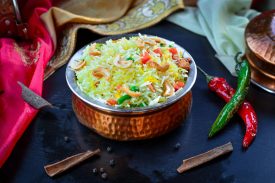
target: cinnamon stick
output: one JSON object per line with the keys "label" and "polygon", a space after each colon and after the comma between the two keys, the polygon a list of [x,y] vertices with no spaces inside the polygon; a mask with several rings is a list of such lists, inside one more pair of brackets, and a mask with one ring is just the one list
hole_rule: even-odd
{"label": "cinnamon stick", "polygon": [[228,143],[221,146],[215,148],[206,152],[195,156],[187,159],[183,160],[183,164],[177,169],[178,173],[182,173],[188,170],[193,168],[210,161],[218,157],[233,151],[233,147],[231,142],[228,142]]}
{"label": "cinnamon stick", "polygon": [[22,97],[24,100],[26,102],[36,109],[40,109],[47,106],[47,107],[51,107],[54,108],[54,106],[50,103],[34,92],[22,83],[20,81],[16,82],[21,86],[22,90]]}
{"label": "cinnamon stick", "polygon": [[91,151],[89,150],[85,152],[81,153],[68,157],[65,159],[55,163],[44,166],[44,168],[48,176],[52,177],[65,171],[80,163],[89,158],[99,153],[100,153],[100,149],[96,149],[95,151]]}

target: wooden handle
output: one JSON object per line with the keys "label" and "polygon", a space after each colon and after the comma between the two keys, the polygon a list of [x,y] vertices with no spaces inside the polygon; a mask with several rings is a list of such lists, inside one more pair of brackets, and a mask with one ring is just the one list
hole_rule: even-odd
{"label": "wooden handle", "polygon": [[206,152],[193,157],[189,158],[185,160],[183,160],[183,164],[176,170],[180,173],[182,173],[188,170],[198,166],[214,159],[220,156],[228,153],[233,151],[233,147],[231,142],[228,143],[223,145],[215,148]]}
{"label": "wooden handle", "polygon": [[99,153],[100,151],[100,149],[96,149],[95,151],[91,151],[89,150],[85,152],[81,153],[68,157],[65,159],[55,163],[44,166],[44,168],[47,174],[51,177],[52,177],[65,171],[72,167],[89,158]]}

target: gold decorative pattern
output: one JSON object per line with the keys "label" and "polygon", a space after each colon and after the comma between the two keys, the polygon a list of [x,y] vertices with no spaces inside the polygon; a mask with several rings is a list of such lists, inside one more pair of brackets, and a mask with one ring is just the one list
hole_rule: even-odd
{"label": "gold decorative pattern", "polygon": [[123,17],[117,21],[113,22],[114,23],[99,25],[95,25],[91,26],[91,29],[95,32],[104,35],[112,35],[125,33],[135,31],[152,25],[158,22],[167,16],[172,12],[180,8],[183,8],[183,2],[178,0],[149,0],[132,9]]}
{"label": "gold decorative pattern", "polygon": [[83,28],[102,35],[113,35],[127,33],[139,30],[153,25],[157,23],[166,17],[173,12],[180,9],[184,7],[182,0],[149,0],[142,3],[128,11],[126,15],[120,19],[112,23],[106,24],[97,25],[83,24],[79,24],[75,23],[67,24],[62,28],[63,31],[59,35],[59,39],[57,45],[57,49],[54,56],[49,63],[45,71],[45,79],[46,79],[59,68],[65,64],[71,56],[75,47],[76,39],[76,35],[78,30]]}
{"label": "gold decorative pattern", "polygon": [[78,119],[82,124],[91,129],[100,135],[110,139],[118,140],[122,141],[133,140],[138,140],[147,139],[159,136],[169,132],[179,126],[184,120],[187,116],[190,111],[192,103],[192,96],[191,92],[189,92],[177,102],[171,105],[159,110],[152,113],[147,114],[147,113],[135,115],[131,115],[131,113],[128,115],[119,115],[115,113],[106,113],[96,109],[93,107],[87,104],[73,94],[72,103],[73,109]]}
{"label": "gold decorative pattern", "polygon": [[13,40],[15,50],[17,51],[25,66],[29,66],[37,62],[39,58],[40,54],[39,51],[41,46],[40,42],[34,42],[31,44],[22,43],[18,43]]}

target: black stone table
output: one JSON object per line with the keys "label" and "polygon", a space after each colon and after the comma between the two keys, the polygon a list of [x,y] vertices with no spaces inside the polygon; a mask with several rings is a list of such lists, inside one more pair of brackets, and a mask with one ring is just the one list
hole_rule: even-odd
{"label": "black stone table", "polygon": [[[44,83],[43,96],[53,104],[59,106],[62,110],[48,109],[40,111],[20,140],[8,160],[0,171],[0,182],[37,182],[41,183],[82,182],[109,182],[120,183],[125,182],[129,183],[140,182],[144,183],[151,182],[180,182],[195,183],[199,182],[210,183],[257,183],[261,182],[270,183],[275,182],[275,95],[267,93],[252,84],[247,98],[254,106],[259,119],[258,135],[251,147],[246,151],[242,149],[242,140],[244,133],[244,126],[241,119],[236,115],[224,131],[211,140],[207,138],[210,127],[221,109],[225,103],[208,89],[204,78],[199,72],[197,80],[192,90],[193,94],[193,104],[191,112],[188,117],[179,128],[166,135],[155,139],[133,142],[118,142],[106,139],[96,134],[80,124],[73,113],[71,105],[71,93],[65,81],[65,65]],[[194,58],[197,64],[211,74],[226,78],[231,85],[236,87],[236,80],[215,57],[215,53],[206,38],[199,36],[173,24],[164,21],[154,26],[139,32],[159,36],[174,41],[185,48]],[[176,169],[184,159],[228,142],[233,142],[234,149],[232,153],[182,174],[177,174]],[[89,159],[80,165],[57,177],[51,178],[46,175],[43,166],[69,156],[86,150],[100,148],[102,152],[100,157]],[[80,30],[78,36],[77,49],[101,37],[86,30]],[[104,167],[108,175],[108,180],[102,180],[99,175],[95,176],[92,172],[93,167]],[[115,159],[117,165],[112,168],[109,164],[110,159]],[[174,147],[178,141],[181,145],[180,149],[175,152]],[[113,148],[112,154],[105,151],[108,146]],[[68,141],[63,140],[66,135]]]}

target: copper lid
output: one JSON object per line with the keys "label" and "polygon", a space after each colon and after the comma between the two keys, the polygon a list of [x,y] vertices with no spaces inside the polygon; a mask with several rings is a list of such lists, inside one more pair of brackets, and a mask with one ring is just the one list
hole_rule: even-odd
{"label": "copper lid", "polygon": [[270,92],[275,93],[275,10],[271,10],[263,13],[257,16],[249,22],[246,28],[245,34],[245,38],[247,47],[246,55],[250,63],[252,70],[252,81],[256,82],[257,85]]}

